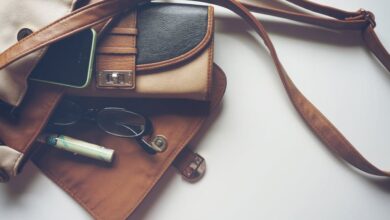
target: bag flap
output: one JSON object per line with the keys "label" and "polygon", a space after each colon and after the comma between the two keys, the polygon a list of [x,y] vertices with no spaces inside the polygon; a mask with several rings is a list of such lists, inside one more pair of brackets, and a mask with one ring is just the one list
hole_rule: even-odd
{"label": "bag flap", "polygon": [[[166,151],[158,155],[150,156],[141,149],[134,140],[127,138],[120,138],[104,134],[96,127],[86,124],[68,130],[70,136],[89,141],[114,149],[116,157],[111,165],[104,164],[50,147],[43,147],[32,159],[37,166],[52,180],[56,183],[79,203],[96,219],[126,219],[136,208],[152,189],[185,146],[197,135],[201,134],[201,128],[209,122],[210,116],[216,113],[226,88],[226,77],[222,70],[215,64],[214,70],[215,79],[213,83],[210,103],[187,100],[133,100],[126,102],[122,100],[108,99],[107,101],[113,103],[119,103],[137,112],[141,112],[150,118],[153,124],[155,134],[163,134],[168,139],[168,147]],[[101,99],[93,101],[101,104]]]}

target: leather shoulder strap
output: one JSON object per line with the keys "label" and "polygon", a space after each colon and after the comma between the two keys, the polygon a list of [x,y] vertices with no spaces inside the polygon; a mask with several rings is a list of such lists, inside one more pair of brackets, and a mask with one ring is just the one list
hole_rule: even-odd
{"label": "leather shoulder strap", "polygon": [[388,71],[390,71],[390,56],[382,44],[374,31],[376,24],[374,14],[368,11],[362,10],[355,12],[347,12],[334,8],[317,4],[309,1],[297,0],[286,0],[288,1],[310,10],[329,16],[330,17],[319,16],[293,11],[282,10],[274,7],[266,7],[259,4],[249,3],[241,3],[252,12],[267,14],[296,21],[337,30],[358,30],[362,31],[364,41],[373,54],[381,61]]}
{"label": "leather shoulder strap", "polygon": [[[329,149],[350,164],[363,171],[374,175],[390,177],[390,172],[384,171],[378,168],[365,159],[341,133],[335,127],[297,88],[289,77],[281,63],[274,47],[263,25],[253,15],[250,11],[254,12],[267,14],[297,21],[329,28],[343,30],[350,29],[362,31],[363,38],[367,46],[390,72],[390,56],[379,40],[374,31],[375,21],[373,14],[367,11],[361,10],[357,12],[348,12],[330,7],[303,0],[286,0],[289,2],[310,10],[327,16],[328,17],[318,16],[297,12],[284,10],[272,7],[266,7],[251,3],[243,3],[233,0],[196,0],[199,1],[219,5],[229,9],[241,17],[252,26],[263,40],[270,53],[279,75],[293,105],[307,124]],[[125,10],[129,9],[144,1],[140,0],[103,0],[81,9],[71,14],[26,38],[17,44],[0,54],[0,69],[19,59],[24,56],[63,38],[94,25]]]}
{"label": "leather shoulder strap", "polygon": [[[311,129],[331,151],[352,165],[361,170],[370,174],[390,177],[390,172],[381,170],[372,164],[361,155],[357,150],[325,116],[300,92],[289,77],[279,59],[275,49],[263,25],[241,4],[235,1],[225,1],[221,0],[217,1],[209,0],[204,2],[209,2],[216,3],[228,8],[238,14],[243,18],[255,29],[259,36],[263,39],[266,46],[269,50],[279,75],[288,94],[294,106],[304,120]],[[375,22],[372,13],[364,11],[360,11],[356,14],[352,14],[354,17],[344,17],[342,23],[345,28],[353,27],[353,29],[360,27],[363,33],[364,39],[371,50],[385,66],[390,72],[390,56],[378,39],[374,31]],[[301,0],[289,0],[289,1],[319,12],[337,17],[344,16],[349,16],[346,13],[333,9]],[[318,19],[313,16],[308,17],[295,13],[296,17],[301,21],[310,23]],[[335,29],[340,27],[336,25],[341,21],[333,19],[327,22],[326,27],[331,27],[335,24]],[[268,8],[270,12],[278,12],[280,15],[291,14],[290,12],[279,10],[279,11]],[[259,10],[262,8],[252,4],[252,10]],[[317,20],[323,20],[322,17]],[[357,26],[356,23],[362,23]],[[366,25],[361,25],[363,22]]]}

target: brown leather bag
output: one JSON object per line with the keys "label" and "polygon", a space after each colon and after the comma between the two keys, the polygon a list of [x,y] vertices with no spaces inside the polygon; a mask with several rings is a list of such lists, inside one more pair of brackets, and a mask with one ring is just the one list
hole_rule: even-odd
{"label": "brown leather bag", "polygon": [[[130,215],[160,178],[174,159],[189,141],[193,138],[214,108],[209,111],[199,111],[193,109],[194,103],[190,102],[180,103],[176,101],[165,106],[175,106],[166,108],[163,114],[149,112],[153,122],[163,130],[172,132],[170,140],[174,141],[167,153],[156,157],[145,157],[135,148],[118,148],[120,159],[112,167],[98,166],[88,163],[83,160],[70,157],[60,152],[42,147],[33,159],[44,172],[74,198],[96,219],[124,219]],[[251,12],[263,13],[340,31],[347,30],[360,30],[367,46],[389,72],[390,70],[390,56],[380,42],[374,31],[375,23],[373,14],[367,11],[349,12],[301,0],[288,0],[288,2],[295,4],[316,13],[326,15],[326,17],[287,11],[279,8],[268,7],[231,0],[200,0],[198,1],[219,5],[229,9],[240,16],[251,25],[263,40],[270,53],[283,84],[294,106],[307,124],[326,146],[342,159],[358,169],[373,175],[389,177],[390,173],[376,167],[364,158],[315,106],[309,102],[296,87],[287,74],[280,61],[269,37],[260,21],[255,18]],[[96,3],[72,13],[59,23],[51,26],[56,32],[44,29],[27,38],[17,46],[11,48],[0,55],[0,69],[24,56],[55,41],[60,38],[74,33],[74,30],[84,29],[115,15],[124,8],[128,9],[135,8],[140,1],[134,0],[109,0]],[[218,67],[214,66],[215,78],[210,105],[216,107],[223,94],[225,81],[223,73]],[[97,139],[98,134],[96,130],[89,128],[82,133],[75,131],[75,135],[92,140]],[[151,106],[155,107],[155,102],[142,100],[128,105],[147,111]],[[114,143],[118,146],[122,146],[134,144],[127,140],[118,140],[108,137],[103,137],[101,143]],[[56,88],[45,88],[48,99],[57,100]],[[44,123],[40,124],[34,131],[38,132]],[[38,103],[38,98],[26,100],[35,100],[30,104]],[[18,141],[34,142],[30,139]],[[34,97],[34,91],[27,93]],[[113,98],[106,102],[115,102]],[[54,104],[50,104],[49,108],[53,108]],[[5,129],[0,132],[4,136]],[[165,109],[159,105],[159,110]],[[122,186],[120,191],[116,186]],[[39,110],[36,115],[42,114]],[[61,26],[65,28],[55,29]]]}
{"label": "brown leather bag", "polygon": [[[5,132],[1,137],[8,147],[3,146],[0,150],[2,164],[3,176],[14,176],[34,148],[31,141],[36,139],[57,101],[63,95],[94,97],[134,98],[184,99],[202,101],[210,101],[213,77],[213,45],[214,23],[213,8],[208,6],[150,3],[139,7],[129,12],[120,13],[92,27],[100,34],[96,51],[96,62],[91,81],[86,88],[64,88],[46,85],[46,83],[31,81],[29,96],[22,102],[16,101],[23,98],[27,85],[26,81],[31,72],[41,74],[45,69],[40,67],[47,62],[52,62],[50,57],[53,52],[49,50],[38,63],[35,68],[26,68],[26,62],[8,63],[5,69],[21,69],[17,74],[12,74],[12,71],[3,71],[5,75],[11,75],[12,81],[22,82],[11,89],[2,88],[0,92],[2,100],[12,105],[17,105],[21,115],[19,119],[4,121],[1,129]],[[29,101],[35,90],[40,101]],[[112,75],[120,75],[116,77],[121,81],[107,81]],[[63,18],[50,26],[63,26]],[[23,45],[26,40],[21,39],[16,45]],[[56,97],[49,97],[48,93],[56,94]],[[39,36],[39,31],[31,34]],[[50,92],[45,92],[46,89],[54,89]],[[74,8],[82,7],[77,3]],[[47,101],[51,105],[44,105]],[[15,100],[9,97],[17,97]],[[26,103],[32,103],[33,107]]]}

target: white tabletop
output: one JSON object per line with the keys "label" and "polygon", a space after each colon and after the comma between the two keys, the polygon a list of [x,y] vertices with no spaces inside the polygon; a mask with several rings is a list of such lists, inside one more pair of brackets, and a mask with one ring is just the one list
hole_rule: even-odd
{"label": "white tabletop", "polygon": [[[259,40],[243,21],[220,7],[216,9],[216,43],[215,60],[225,71],[228,77],[228,87],[221,112],[196,149],[207,161],[208,170],[206,175],[198,184],[185,183],[173,168],[165,175],[156,188],[129,220],[161,220],[184,219],[188,220],[211,219],[238,220],[277,219],[367,219],[386,220],[390,218],[390,180],[364,176],[333,156],[305,125],[290,103],[266,50],[259,44]],[[367,158],[379,166],[390,170],[390,75],[364,47],[357,33],[346,33],[342,35],[264,16],[259,16],[265,23],[282,61],[293,80],[301,90],[345,135]],[[63,191],[37,170],[33,164],[28,163],[23,174],[5,185],[0,185],[0,219],[29,219],[34,220],[91,219],[89,215]],[[321,0],[321,2],[348,10],[367,9],[375,13],[378,25],[376,30],[384,45],[390,49],[390,2],[386,0],[367,1],[359,0],[351,1]]]}

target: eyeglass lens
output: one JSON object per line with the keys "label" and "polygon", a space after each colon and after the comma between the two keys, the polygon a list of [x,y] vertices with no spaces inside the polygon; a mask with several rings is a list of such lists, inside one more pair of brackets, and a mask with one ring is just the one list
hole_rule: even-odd
{"label": "eyeglass lens", "polygon": [[146,119],[142,116],[136,113],[120,108],[105,108],[98,113],[97,122],[100,128],[110,134],[122,137],[127,137],[131,138],[138,137],[144,134],[146,126]]}
{"label": "eyeglass lens", "polygon": [[60,102],[53,114],[50,120],[51,125],[61,126],[65,126],[74,124],[81,119],[82,115],[82,108],[77,104],[73,102],[67,100],[63,100],[65,101]]}

